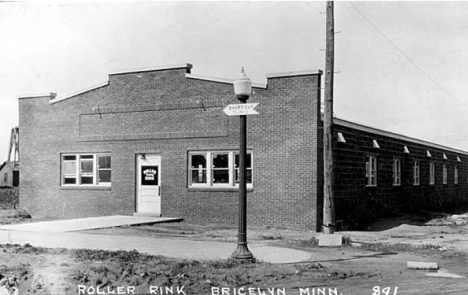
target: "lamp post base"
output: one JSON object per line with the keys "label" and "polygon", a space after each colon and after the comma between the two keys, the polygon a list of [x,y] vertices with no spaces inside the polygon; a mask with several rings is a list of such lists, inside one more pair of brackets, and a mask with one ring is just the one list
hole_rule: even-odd
{"label": "lamp post base", "polygon": [[241,260],[254,260],[254,256],[253,255],[248,248],[246,244],[238,244],[236,249],[231,256],[232,259]]}

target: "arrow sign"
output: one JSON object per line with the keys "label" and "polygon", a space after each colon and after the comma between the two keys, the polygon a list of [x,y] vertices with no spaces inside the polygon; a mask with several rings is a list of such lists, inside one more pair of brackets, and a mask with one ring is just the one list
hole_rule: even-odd
{"label": "arrow sign", "polygon": [[250,115],[255,115],[260,114],[255,110],[253,109],[260,103],[246,103],[244,104],[231,104],[226,106],[223,110],[225,114],[229,116]]}

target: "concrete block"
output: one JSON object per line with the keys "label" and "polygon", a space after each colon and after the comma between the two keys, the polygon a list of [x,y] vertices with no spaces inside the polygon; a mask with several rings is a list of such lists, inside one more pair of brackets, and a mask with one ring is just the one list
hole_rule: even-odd
{"label": "concrete block", "polygon": [[456,274],[450,273],[446,270],[441,269],[436,272],[426,273],[426,276],[435,277],[453,278],[462,278],[464,277]]}
{"label": "concrete block", "polygon": [[439,268],[437,263],[431,262],[420,262],[408,261],[407,264],[407,268],[412,269],[419,269],[432,270],[436,270]]}
{"label": "concrete block", "polygon": [[318,244],[319,246],[334,247],[338,247],[342,246],[343,238],[344,237],[340,234],[321,234],[318,238],[319,243]]}

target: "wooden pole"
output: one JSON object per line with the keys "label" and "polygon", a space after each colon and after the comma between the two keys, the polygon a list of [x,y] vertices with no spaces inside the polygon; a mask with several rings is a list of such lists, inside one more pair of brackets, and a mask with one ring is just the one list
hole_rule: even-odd
{"label": "wooden pole", "polygon": [[[15,139],[15,128],[12,128],[11,131],[9,147],[8,155],[7,160],[7,162],[10,162],[11,155]],[[13,158],[14,160],[14,157]]]}
{"label": "wooden pole", "polygon": [[324,117],[324,196],[323,219],[323,234],[334,234],[335,219],[334,204],[333,198],[334,196],[333,189],[333,138],[333,86],[334,64],[334,24],[333,1],[327,1],[326,16],[326,53],[325,94]]}

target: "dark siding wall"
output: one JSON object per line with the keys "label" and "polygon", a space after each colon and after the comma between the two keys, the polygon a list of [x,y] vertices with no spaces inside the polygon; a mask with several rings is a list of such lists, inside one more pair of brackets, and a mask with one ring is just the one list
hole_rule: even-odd
{"label": "dark siding wall", "polygon": [[[421,209],[432,210],[443,210],[462,205],[468,205],[468,155],[437,148],[342,126],[334,125],[335,139],[337,132],[343,133],[347,143],[340,143],[335,140],[335,190],[336,220],[343,220],[345,227],[353,228],[366,226],[370,221],[402,212],[413,212]],[[377,186],[373,187],[367,186],[366,169],[366,155],[374,155],[377,159]],[[393,186],[393,161],[396,157],[401,160],[401,186]],[[420,185],[413,185],[413,161],[420,161]],[[435,185],[429,185],[429,162],[435,163]],[[442,164],[448,164],[448,184],[442,184]],[[456,164],[458,168],[459,179],[458,184],[454,184],[454,169]],[[377,140],[380,148],[373,148],[372,140]],[[410,153],[404,153],[404,146],[408,147]],[[432,157],[427,157],[427,150],[431,153]],[[442,160],[444,152],[448,160]],[[457,161],[457,155],[461,159],[461,163]]]}
{"label": "dark siding wall", "polygon": [[[162,156],[161,176],[162,216],[178,216],[192,222],[205,223],[217,223],[235,226],[237,222],[238,191],[203,189],[188,189],[187,184],[188,152],[196,150],[237,150],[239,146],[239,117],[228,117],[221,111],[227,104],[236,103],[232,85],[185,78],[186,69],[169,70],[111,75],[108,85],[50,105],[49,98],[20,99],[21,157],[21,205],[33,216],[48,216],[58,218],[68,218],[120,214],[129,215],[135,213],[135,179],[136,153],[154,153]],[[315,229],[318,221],[316,216],[318,183],[317,162],[320,157],[317,145],[320,75],[308,75],[268,79],[268,89],[257,89],[248,102],[257,102],[260,115],[248,116],[248,148],[253,151],[253,190],[248,193],[248,211],[249,225],[262,226],[282,226]],[[60,154],[75,152],[110,152],[112,157],[112,188],[65,188],[60,186]]]}

